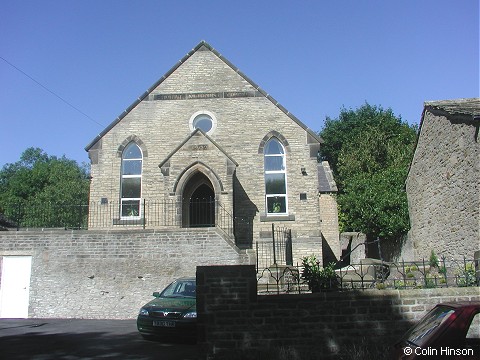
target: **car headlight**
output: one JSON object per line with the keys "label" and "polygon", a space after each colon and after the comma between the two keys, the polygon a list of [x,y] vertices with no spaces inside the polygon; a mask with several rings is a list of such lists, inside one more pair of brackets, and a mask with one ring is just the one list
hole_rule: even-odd
{"label": "car headlight", "polygon": [[140,314],[138,315],[149,316],[149,314],[148,310],[147,310],[143,308],[141,308],[139,313]]}
{"label": "car headlight", "polygon": [[197,313],[195,312],[190,312],[186,314],[185,313],[184,318],[195,318],[197,317]]}

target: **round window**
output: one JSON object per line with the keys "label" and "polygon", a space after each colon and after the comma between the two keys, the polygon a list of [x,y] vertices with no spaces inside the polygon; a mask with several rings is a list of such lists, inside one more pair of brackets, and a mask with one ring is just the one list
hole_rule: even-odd
{"label": "round window", "polygon": [[211,117],[205,114],[201,114],[201,115],[196,116],[193,121],[193,128],[197,130],[197,128],[207,133],[211,130],[213,126],[213,122]]}
{"label": "round window", "polygon": [[210,135],[215,131],[217,122],[214,114],[209,111],[203,110],[198,111],[192,115],[189,122],[190,130],[193,131],[196,129],[199,129],[206,133]]}

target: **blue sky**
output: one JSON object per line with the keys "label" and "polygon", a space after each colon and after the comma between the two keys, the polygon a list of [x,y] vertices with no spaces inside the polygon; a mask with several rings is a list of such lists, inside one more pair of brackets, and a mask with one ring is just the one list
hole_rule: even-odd
{"label": "blue sky", "polygon": [[5,0],[0,3],[0,75],[0,165],[17,161],[26,148],[33,146],[43,148],[49,155],[66,156],[79,162],[88,162],[85,146],[202,39],[206,41],[314,131],[320,131],[326,117],[337,117],[342,107],[357,108],[366,102],[388,108],[411,124],[419,122],[424,101],[479,96],[479,0],[407,0],[255,1],[198,1],[52,0],[37,1]]}

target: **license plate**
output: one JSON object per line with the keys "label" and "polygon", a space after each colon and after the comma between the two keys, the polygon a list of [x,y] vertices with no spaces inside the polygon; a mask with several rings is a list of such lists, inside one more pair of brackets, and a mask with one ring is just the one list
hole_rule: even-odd
{"label": "license plate", "polygon": [[175,322],[171,321],[153,321],[153,326],[164,327],[175,327]]}

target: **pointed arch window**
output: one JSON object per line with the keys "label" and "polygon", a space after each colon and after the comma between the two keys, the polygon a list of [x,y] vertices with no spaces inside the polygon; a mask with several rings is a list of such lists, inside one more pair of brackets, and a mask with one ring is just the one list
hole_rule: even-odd
{"label": "pointed arch window", "polygon": [[141,199],[143,155],[139,146],[135,143],[131,141],[125,148],[122,154],[121,185],[121,192],[120,196],[121,200],[121,218],[140,218],[141,214]]}
{"label": "pointed arch window", "polygon": [[264,167],[265,189],[265,196],[267,215],[272,215],[287,214],[287,186],[285,149],[281,143],[277,138],[272,138],[265,144],[264,151]]}

